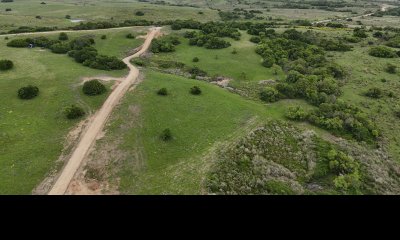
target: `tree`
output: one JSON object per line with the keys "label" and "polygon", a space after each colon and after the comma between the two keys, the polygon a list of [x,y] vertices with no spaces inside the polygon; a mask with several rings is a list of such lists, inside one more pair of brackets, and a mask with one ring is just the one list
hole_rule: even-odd
{"label": "tree", "polygon": [[84,114],[85,116],[85,112],[82,108],[75,105],[72,105],[64,109],[64,113],[66,117],[66,118],[71,119],[76,119],[82,117]]}
{"label": "tree", "polygon": [[266,87],[263,91],[260,92],[260,98],[262,101],[269,102],[275,102],[279,100],[279,92],[274,88],[270,87]]}
{"label": "tree", "polygon": [[69,39],[68,35],[66,33],[62,32],[58,35],[60,36],[57,38],[61,41],[65,41]]}
{"label": "tree", "polygon": [[97,95],[99,95],[105,93],[107,90],[105,86],[97,80],[92,80],[85,82],[82,89],[84,93],[84,94],[92,96]]}
{"label": "tree", "polygon": [[163,96],[167,96],[168,94],[168,92],[166,88],[162,88],[158,90],[157,93],[159,95]]}
{"label": "tree", "polygon": [[197,86],[195,86],[190,89],[190,93],[194,95],[200,95],[202,93],[201,89]]}
{"label": "tree", "polygon": [[4,71],[12,69],[14,65],[12,61],[10,60],[0,60],[0,71]]}
{"label": "tree", "polygon": [[168,141],[172,140],[172,133],[170,129],[168,128],[166,129],[164,129],[161,135],[162,136],[160,136],[163,141]]}
{"label": "tree", "polygon": [[24,99],[26,100],[34,98],[39,95],[39,88],[35,86],[29,85],[28,86],[20,88],[18,91],[18,96],[20,99]]}

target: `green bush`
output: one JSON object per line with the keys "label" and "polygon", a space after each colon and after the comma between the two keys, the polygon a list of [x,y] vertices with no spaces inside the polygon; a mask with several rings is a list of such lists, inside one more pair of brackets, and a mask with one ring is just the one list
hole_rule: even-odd
{"label": "green bush", "polygon": [[30,43],[27,39],[14,39],[7,43],[8,48],[9,47],[22,48],[28,47]]}
{"label": "green bush", "polygon": [[0,60],[0,71],[4,71],[12,69],[14,65],[12,61],[8,60]]}
{"label": "green bush", "polygon": [[289,107],[289,108],[285,115],[287,119],[298,121],[303,121],[307,119],[308,115],[303,109],[298,106],[294,107]]}
{"label": "green bush", "polygon": [[75,105],[68,106],[70,107],[65,108],[64,113],[66,117],[66,118],[71,119],[76,119],[81,117],[85,115],[85,112],[82,108]]}
{"label": "green bush", "polygon": [[29,85],[28,86],[20,88],[18,91],[18,96],[20,99],[24,99],[26,100],[34,98],[34,97],[38,96],[39,92],[39,88],[35,86]]}
{"label": "green bush", "polygon": [[199,62],[199,59],[200,58],[196,57],[195,58],[194,57],[192,61],[195,62]]}
{"label": "green bush", "polygon": [[263,91],[260,92],[260,98],[262,101],[269,102],[275,102],[279,100],[279,92],[274,88],[270,87],[266,87]]}
{"label": "green bush", "polygon": [[200,95],[202,93],[201,89],[197,86],[195,86],[190,89],[190,93],[194,95]]}
{"label": "green bush", "polygon": [[107,36],[106,35],[102,35],[101,38],[103,40],[107,39]]}
{"label": "green bush", "polygon": [[61,41],[65,41],[69,39],[68,35],[66,33],[62,32],[58,35],[60,36],[57,38]]}
{"label": "green bush", "polygon": [[145,15],[143,11],[138,11],[134,14],[137,16],[144,16]]}
{"label": "green bush", "polygon": [[136,37],[131,33],[130,33],[126,35],[126,38],[130,39],[134,39]]}
{"label": "green bush", "polygon": [[159,95],[164,96],[168,95],[168,92],[166,88],[162,88],[158,90],[157,93]]}
{"label": "green bush", "polygon": [[50,48],[53,53],[60,54],[65,54],[69,52],[71,50],[70,45],[69,43],[55,43],[57,44],[53,44]]}
{"label": "green bush", "polygon": [[84,83],[82,90],[83,90],[84,94],[91,96],[98,95],[105,93],[107,90],[105,86],[97,80],[92,80]]}
{"label": "green bush", "polygon": [[382,90],[380,88],[374,87],[372,88],[371,88],[364,94],[367,96],[373,98],[381,98],[383,94]]}
{"label": "green bush", "polygon": [[386,67],[385,71],[391,74],[395,74],[397,70],[397,66],[392,64],[388,63]]}
{"label": "green bush", "polygon": [[170,129],[168,128],[164,130],[163,130],[162,134],[160,135],[162,136],[160,136],[163,141],[168,141],[172,140],[172,133]]}
{"label": "green bush", "polygon": [[374,47],[369,50],[369,55],[376,57],[383,58],[393,58],[397,57],[397,56],[396,52],[392,51],[390,48],[383,46],[376,46],[378,47]]}

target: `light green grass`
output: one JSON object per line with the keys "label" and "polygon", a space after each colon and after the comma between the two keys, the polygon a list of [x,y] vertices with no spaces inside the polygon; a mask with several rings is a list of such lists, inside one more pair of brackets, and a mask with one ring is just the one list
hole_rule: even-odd
{"label": "light green grass", "polygon": [[[105,75],[120,77],[127,74],[127,70],[109,72],[91,69],[75,62],[66,55],[59,55],[51,53],[47,50],[35,49],[18,49],[5,47],[6,41],[1,39],[0,46],[1,58],[6,58],[12,60],[16,66],[10,71],[0,73],[0,194],[29,194],[34,187],[40,182],[54,165],[62,150],[65,137],[69,131],[79,120],[73,121],[65,119],[62,113],[63,108],[71,104],[81,105],[88,112],[92,112],[99,108],[106,98],[107,94],[95,97],[88,97],[82,94],[79,84],[82,77]],[[32,100],[25,101],[18,99],[17,92],[18,88],[31,84],[38,86],[40,90],[39,96]],[[106,45],[100,47],[100,52],[106,51],[110,54],[118,56],[123,54],[119,47],[106,49]],[[121,40],[114,40],[123,33],[110,34],[110,38],[107,40],[110,44]],[[139,43],[132,40],[133,48]],[[124,38],[120,46],[127,44]]]}
{"label": "light green grass", "polygon": [[[114,113],[111,122],[106,130],[106,137],[100,141],[99,148],[117,144],[122,153],[123,159],[121,170],[118,175],[120,179],[120,192],[131,194],[199,194],[201,190],[201,181],[208,163],[204,155],[219,142],[240,136],[248,131],[252,127],[269,119],[282,119],[287,107],[296,104],[302,104],[302,101],[284,101],[271,105],[265,105],[244,99],[238,95],[208,83],[151,71],[146,71],[146,78],[135,91],[128,94]],[[161,131],[169,127],[173,135],[173,140],[169,142],[163,142],[160,138]],[[200,96],[191,95],[188,90],[195,85],[199,86],[203,92]],[[156,91],[163,87],[167,88],[170,94],[166,96],[157,96]],[[139,109],[138,117],[134,117],[132,112],[134,108]],[[110,171],[115,171],[112,166]]]}

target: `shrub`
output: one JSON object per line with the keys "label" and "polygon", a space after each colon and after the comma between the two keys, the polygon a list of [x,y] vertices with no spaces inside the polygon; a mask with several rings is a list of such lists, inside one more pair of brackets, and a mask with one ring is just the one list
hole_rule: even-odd
{"label": "shrub", "polygon": [[29,46],[30,42],[27,41],[27,39],[14,39],[7,43],[8,48],[9,47],[24,48]]}
{"label": "shrub", "polygon": [[64,113],[66,117],[66,118],[71,119],[76,119],[81,117],[86,114],[85,113],[85,112],[82,108],[75,105],[72,105],[66,108],[65,107]]}
{"label": "shrub", "polygon": [[103,40],[107,39],[107,36],[106,35],[102,35],[101,38]]}
{"label": "shrub", "polygon": [[199,59],[200,58],[196,57],[195,58],[194,57],[192,61],[195,62],[199,62]]}
{"label": "shrub", "polygon": [[130,33],[126,35],[126,38],[130,39],[134,39],[136,37],[131,33]]}
{"label": "shrub", "polygon": [[369,55],[376,57],[385,58],[393,58],[397,57],[397,54],[389,48],[384,46],[376,46],[378,47],[374,47],[369,50]]}
{"label": "shrub", "polygon": [[12,61],[8,60],[0,60],[0,71],[4,71],[12,69],[14,65]]}
{"label": "shrub", "polygon": [[302,121],[303,121],[307,119],[308,115],[300,106],[296,106],[298,107],[289,107],[289,108],[285,115],[286,117],[287,118],[291,120]]}
{"label": "shrub", "polygon": [[160,136],[163,141],[168,141],[172,140],[172,133],[170,129],[168,128],[166,129],[164,129],[161,135],[162,136]]}
{"label": "shrub", "polygon": [[65,18],[67,19],[71,19],[71,16],[70,15],[66,15]]}
{"label": "shrub", "polygon": [[71,50],[70,45],[67,43],[55,43],[57,44],[53,44],[50,48],[53,53],[60,54],[65,54]]}
{"label": "shrub", "polygon": [[166,88],[162,88],[158,90],[157,93],[159,95],[163,96],[167,96],[168,94],[168,92]]}
{"label": "shrub", "polygon": [[57,38],[61,41],[65,41],[69,39],[68,35],[66,33],[62,32],[58,35],[60,36]]}
{"label": "shrub", "polygon": [[202,93],[201,89],[197,86],[195,86],[190,89],[190,93],[194,95],[200,95]]}
{"label": "shrub", "polygon": [[39,88],[35,86],[29,85],[28,86],[20,88],[18,91],[18,97],[21,99],[31,99],[35,97],[39,94]]}
{"label": "shrub", "polygon": [[254,36],[250,38],[250,41],[257,44],[261,42],[261,38],[257,36]]}
{"label": "shrub", "polygon": [[380,89],[376,87],[372,88],[371,88],[364,94],[367,96],[373,98],[381,98],[383,94],[381,89]]}
{"label": "shrub", "polygon": [[391,74],[395,74],[396,73],[396,69],[397,69],[396,65],[395,65],[388,63],[385,70],[387,70],[385,71]]}
{"label": "shrub", "polygon": [[138,11],[134,14],[137,16],[144,16],[145,15],[144,12],[140,11]]}
{"label": "shrub", "polygon": [[141,66],[146,66],[146,62],[142,59],[138,58],[136,58],[131,61],[131,62],[136,65]]}
{"label": "shrub", "polygon": [[274,88],[270,87],[266,87],[263,91],[260,92],[260,98],[262,101],[269,102],[275,102],[279,100],[279,92]]}
{"label": "shrub", "polygon": [[106,88],[104,85],[97,80],[92,80],[84,83],[82,90],[83,90],[84,94],[92,96],[97,95],[99,95],[105,93],[107,89]]}
{"label": "shrub", "polygon": [[236,54],[238,53],[237,49],[233,49],[233,51],[231,53],[235,55]]}

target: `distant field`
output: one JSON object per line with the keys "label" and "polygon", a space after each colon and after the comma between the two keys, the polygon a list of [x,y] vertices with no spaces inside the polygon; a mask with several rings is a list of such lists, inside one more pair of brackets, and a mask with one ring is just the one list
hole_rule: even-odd
{"label": "distant field", "polygon": [[[182,19],[195,19],[201,21],[217,20],[218,16],[217,11],[206,9],[202,9],[187,7],[181,7],[163,6],[151,4],[141,3],[131,0],[122,2],[118,2],[99,0],[78,1],[70,0],[61,1],[51,0],[46,1],[45,5],[39,4],[44,1],[32,0],[16,0],[15,2],[9,3],[0,3],[0,31],[4,31],[23,26],[45,26],[49,27],[56,26],[60,28],[77,25],[64,17],[70,15],[71,19],[89,21],[105,21],[118,23],[126,20],[139,19],[143,19],[155,21]],[[136,16],[135,13],[140,10],[144,12],[145,16]],[[5,8],[11,8],[12,12],[5,12]],[[37,19],[36,16],[41,16],[43,19]],[[199,12],[200,10],[204,13],[200,15]]]}
{"label": "distant field", "polygon": [[[29,194],[32,190],[48,173],[51,168],[55,167],[55,162],[60,155],[66,135],[72,127],[79,122],[67,120],[62,113],[64,107],[73,104],[81,105],[88,112],[92,112],[101,106],[108,94],[95,97],[88,97],[82,94],[79,84],[82,77],[86,77],[103,75],[122,76],[126,74],[127,70],[110,72],[95,70],[83,66],[65,55],[58,55],[42,49],[18,49],[6,47],[6,42],[2,36],[0,42],[1,59],[6,57],[14,62],[15,66],[13,70],[0,73],[0,136],[0,194]],[[121,57],[126,49],[137,47],[143,40],[128,40],[124,36],[129,30],[111,31],[104,33],[109,36],[107,40],[97,40],[101,36],[96,34],[96,39],[100,52]],[[32,100],[23,101],[17,98],[17,91],[20,87],[32,84],[39,86],[40,92],[39,96]],[[139,29],[134,33],[138,34],[143,30]],[[115,46],[109,48],[108,44]]]}

